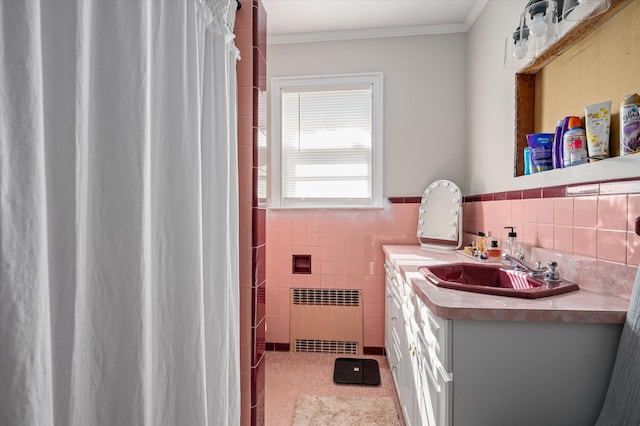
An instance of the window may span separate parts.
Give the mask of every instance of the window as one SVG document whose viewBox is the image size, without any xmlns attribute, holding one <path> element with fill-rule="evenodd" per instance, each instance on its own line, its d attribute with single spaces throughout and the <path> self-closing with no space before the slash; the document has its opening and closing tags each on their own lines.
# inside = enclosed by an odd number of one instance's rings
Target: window
<svg viewBox="0 0 640 426">
<path fill-rule="evenodd" d="M 300 207 L 312 207 L 361 208 L 382 206 L 382 73 L 317 77 L 274 78 L 272 84 L 272 110 L 273 124 L 271 206 L 291 208 Z"/>
</svg>

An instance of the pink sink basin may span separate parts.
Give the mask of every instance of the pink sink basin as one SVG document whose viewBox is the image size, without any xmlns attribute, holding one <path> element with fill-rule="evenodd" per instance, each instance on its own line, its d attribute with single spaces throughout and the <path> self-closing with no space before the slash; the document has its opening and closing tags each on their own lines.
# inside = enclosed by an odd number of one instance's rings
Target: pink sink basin
<svg viewBox="0 0 640 426">
<path fill-rule="evenodd" d="M 496 295 L 524 298 L 537 298 L 551 296 L 578 290 L 578 285 L 572 282 L 564 280 L 558 283 L 545 283 L 542 278 L 533 278 L 524 272 L 502 269 L 500 265 L 495 265 L 460 263 L 422 267 L 417 270 L 430 282 L 439 287 Z"/>
</svg>

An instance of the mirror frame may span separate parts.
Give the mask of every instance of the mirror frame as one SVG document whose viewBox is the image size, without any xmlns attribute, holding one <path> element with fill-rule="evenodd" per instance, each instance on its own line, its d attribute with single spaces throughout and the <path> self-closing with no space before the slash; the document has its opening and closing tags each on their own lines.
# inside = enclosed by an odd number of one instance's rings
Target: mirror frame
<svg viewBox="0 0 640 426">
<path fill-rule="evenodd" d="M 418 240 L 422 248 L 434 248 L 444 250 L 456 250 L 462 246 L 462 208 L 463 194 L 459 187 L 454 183 L 448 180 L 438 180 L 429 185 L 423 193 L 419 209 L 417 233 Z"/>
</svg>

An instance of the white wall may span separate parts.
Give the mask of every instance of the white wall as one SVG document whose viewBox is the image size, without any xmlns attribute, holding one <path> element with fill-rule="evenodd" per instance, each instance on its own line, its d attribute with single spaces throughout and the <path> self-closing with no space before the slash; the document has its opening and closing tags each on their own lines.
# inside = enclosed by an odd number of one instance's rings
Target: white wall
<svg viewBox="0 0 640 426">
<path fill-rule="evenodd" d="M 467 166 L 468 174 L 464 186 L 466 194 L 478 194 L 518 189 L 541 187 L 580 182 L 640 176 L 640 155 L 635 155 L 610 159 L 586 166 L 549 171 L 529 176 L 513 177 L 514 145 L 514 126 L 515 72 L 503 68 L 503 56 L 505 37 L 517 27 L 518 17 L 527 1 L 518 0 L 488 1 L 480 15 L 467 34 L 467 85 L 467 133 L 468 139 Z M 612 100 L 617 104 L 621 100 Z"/>
<path fill-rule="evenodd" d="M 454 34 L 380 38 L 372 39 L 286 44 L 269 44 L 268 49 L 268 82 L 272 77 L 375 72 L 384 72 L 384 193 L 385 197 L 420 196 L 428 184 L 438 179 L 450 179 L 462 187 L 465 178 L 466 136 L 466 34 Z"/>
</svg>

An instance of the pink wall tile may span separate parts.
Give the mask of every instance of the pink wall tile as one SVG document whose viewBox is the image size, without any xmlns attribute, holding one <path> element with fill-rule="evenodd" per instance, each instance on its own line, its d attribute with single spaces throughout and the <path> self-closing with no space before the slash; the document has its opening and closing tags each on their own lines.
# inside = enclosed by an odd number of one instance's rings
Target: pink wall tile
<svg viewBox="0 0 640 426">
<path fill-rule="evenodd" d="M 598 259 L 606 260 L 619 263 L 626 263 L 626 231 L 620 231 L 600 230 L 597 231 L 597 255 Z"/>
<path fill-rule="evenodd" d="M 635 222 L 636 218 L 640 217 L 640 194 L 630 194 L 628 197 L 628 225 L 627 229 L 630 231 L 635 231 Z"/>
<path fill-rule="evenodd" d="M 554 227 L 552 224 L 538 223 L 537 235 L 538 242 L 537 246 L 549 249 L 553 249 L 554 245 Z"/>
<path fill-rule="evenodd" d="M 319 247 L 322 245 L 321 242 L 321 236 L 322 234 L 318 232 L 307 232 L 306 235 L 306 243 L 308 246 L 315 247 Z"/>
<path fill-rule="evenodd" d="M 640 266 L 640 236 L 636 235 L 635 232 L 627 232 L 627 255 L 626 264 L 633 266 Z"/>
<path fill-rule="evenodd" d="M 557 251 L 561 251 L 569 253 L 573 253 L 573 232 L 574 228 L 571 226 L 564 226 L 554 225 L 554 244 L 553 249 Z"/>
<path fill-rule="evenodd" d="M 484 202 L 484 219 L 495 220 L 500 220 L 502 212 L 501 205 L 500 206 L 501 201 L 497 201 L 493 202 Z"/>
<path fill-rule="evenodd" d="M 490 203 L 488 202 L 477 202 L 475 208 L 475 216 L 476 220 L 480 220 L 484 218 L 485 216 L 489 216 L 489 214 L 487 211 L 488 207 Z"/>
<path fill-rule="evenodd" d="M 627 230 L 627 195 L 614 195 L 610 196 L 598 196 L 598 229 L 617 230 Z"/>
<path fill-rule="evenodd" d="M 574 227 L 574 234 L 573 253 L 576 254 L 595 258 L 597 253 L 597 230 L 594 228 L 582 228 Z"/>
<path fill-rule="evenodd" d="M 291 232 L 298 233 L 305 233 L 307 232 L 306 227 L 306 219 L 304 213 L 300 214 L 292 214 L 291 219 Z"/>
<path fill-rule="evenodd" d="M 497 202 L 499 205 L 501 212 L 501 216 L 502 221 L 511 221 L 512 219 L 512 202 L 508 200 L 502 200 Z"/>
<path fill-rule="evenodd" d="M 332 232 L 322 232 L 320 237 L 321 241 L 321 246 L 326 247 L 332 247 L 340 245 L 338 240 L 340 235 L 345 235 L 343 234 L 339 234 Z"/>
<path fill-rule="evenodd" d="M 333 275 L 321 275 L 320 278 L 320 288 L 336 288 L 335 285 L 335 280 Z"/>
<path fill-rule="evenodd" d="M 322 275 L 333 275 L 335 272 L 334 263 L 336 262 L 332 261 L 320 261 L 319 263 L 320 269 L 319 273 Z"/>
<path fill-rule="evenodd" d="M 320 217 L 320 231 L 324 233 L 327 232 L 335 232 L 335 224 L 334 226 L 335 221 L 334 216 L 331 212 L 323 211 L 322 210 Z"/>
<path fill-rule="evenodd" d="M 524 218 L 525 223 L 538 223 L 538 199 L 527 199 L 523 200 Z"/>
<path fill-rule="evenodd" d="M 307 245 L 307 234 L 303 232 L 292 232 L 291 235 L 291 245 L 294 247 L 303 247 Z"/>
<path fill-rule="evenodd" d="M 337 272 L 335 276 L 334 274 L 334 282 L 335 288 L 343 289 L 345 288 L 349 288 L 349 278 L 348 273 L 342 274 L 338 274 Z"/>
<path fill-rule="evenodd" d="M 540 224 L 553 224 L 554 214 L 554 205 L 555 199 L 551 198 L 547 198 L 543 199 L 538 199 L 538 217 L 537 222 Z"/>
<path fill-rule="evenodd" d="M 576 197 L 574 200 L 574 226 L 580 227 L 595 228 L 597 225 L 597 210 L 598 198 L 595 196 L 588 196 L 584 197 Z"/>
<path fill-rule="evenodd" d="M 513 222 L 524 222 L 524 200 L 512 200 L 511 203 L 512 210 L 511 214 L 511 218 Z"/>
<path fill-rule="evenodd" d="M 379 256 L 382 254 L 379 248 L 380 244 L 378 242 L 378 246 L 374 247 L 368 246 L 364 246 L 363 249 L 363 260 L 373 262 L 380 260 L 382 260 Z"/>
<path fill-rule="evenodd" d="M 538 223 L 525 223 L 524 226 L 523 232 L 518 232 L 517 228 L 515 232 L 519 235 L 516 237 L 525 243 L 529 245 L 536 246 L 538 245 Z"/>
<path fill-rule="evenodd" d="M 350 262 L 345 260 L 336 260 L 334 263 L 334 273 L 337 275 L 348 275 L 350 268 Z"/>
<path fill-rule="evenodd" d="M 554 199 L 554 216 L 553 223 L 556 225 L 573 225 L 574 217 L 574 199 L 570 197 L 560 198 Z"/>
<path fill-rule="evenodd" d="M 321 229 L 321 219 L 320 215 L 316 212 L 312 211 L 306 211 L 306 231 L 310 233 L 319 233 Z"/>
</svg>

